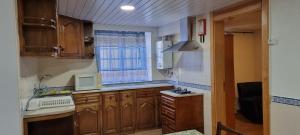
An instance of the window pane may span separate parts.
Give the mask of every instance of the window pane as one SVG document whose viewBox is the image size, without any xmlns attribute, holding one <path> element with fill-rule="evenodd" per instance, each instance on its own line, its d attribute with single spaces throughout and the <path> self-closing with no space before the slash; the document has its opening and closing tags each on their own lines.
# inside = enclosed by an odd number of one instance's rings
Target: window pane
<svg viewBox="0 0 300 135">
<path fill-rule="evenodd" d="M 102 74 L 102 79 L 103 83 L 116 83 L 129 82 L 144 81 L 148 79 L 148 74 L 146 62 L 145 39 L 145 34 L 142 32 L 134 32 L 114 31 L 110 31 L 96 30 L 95 32 L 96 46 L 97 64 L 99 68 L 98 69 Z"/>
</svg>

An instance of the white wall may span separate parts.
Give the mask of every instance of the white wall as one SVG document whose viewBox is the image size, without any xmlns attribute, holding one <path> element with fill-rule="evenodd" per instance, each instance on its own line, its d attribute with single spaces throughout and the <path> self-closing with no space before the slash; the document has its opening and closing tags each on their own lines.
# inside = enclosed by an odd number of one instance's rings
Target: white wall
<svg viewBox="0 0 300 135">
<path fill-rule="evenodd" d="M 210 25 L 211 24 L 207 23 L 207 34 L 205 38 L 205 43 L 200 43 L 200 37 L 195 33 L 198 33 L 198 26 L 200 25 L 197 25 L 196 32 L 194 32 L 193 39 L 199 43 L 200 47 L 199 51 L 191 52 L 183 52 L 173 53 L 173 70 L 174 74 L 173 75 L 170 79 L 175 81 L 179 80 L 179 81 L 198 84 L 207 85 L 211 86 L 210 71 L 210 33 L 209 29 Z M 162 33 L 166 33 L 169 35 L 175 35 L 175 38 L 173 40 L 173 44 L 178 42 L 179 40 L 180 42 L 179 31 L 181 30 L 174 30 L 174 26 L 180 27 L 178 21 L 178 23 L 174 22 L 176 23 L 171 23 L 169 26 L 165 25 L 159 28 L 159 32 Z M 209 22 L 209 14 L 206 14 L 208 15 L 196 17 L 199 19 L 205 17 L 207 18 L 207 22 Z M 164 36 L 166 35 L 162 35 L 160 36 Z"/>
<path fill-rule="evenodd" d="M 30 57 L 21 57 L 20 60 L 20 91 L 22 102 L 22 107 L 24 107 L 25 106 L 27 101 L 33 94 L 33 88 L 34 88 L 38 86 L 38 58 Z"/>
<path fill-rule="evenodd" d="M 97 72 L 97 68 L 96 61 L 95 59 L 91 60 L 87 59 L 65 59 L 45 58 L 39 58 L 38 63 L 39 65 L 38 70 L 38 74 L 40 75 L 49 74 L 52 76 L 47 78 L 43 81 L 43 84 L 49 87 L 72 86 L 74 86 L 74 74 L 79 73 L 88 73 Z"/>
<path fill-rule="evenodd" d="M 171 76 L 170 80 L 191 83 L 205 85 L 211 85 L 210 70 L 210 33 L 209 28 L 211 24 L 207 23 L 207 34 L 205 38 L 205 43 L 200 43 L 200 39 L 197 34 L 199 29 L 197 28 L 197 30 L 193 37 L 194 40 L 198 41 L 201 46 L 201 50 L 194 52 L 185 52 L 173 53 L 173 68 L 171 71 L 173 72 L 173 76 Z M 211 91 L 204 91 L 204 127 L 205 127 L 204 131 L 206 135 L 211 135 Z M 160 36 L 175 35 L 173 39 L 174 44 L 180 40 L 179 35 L 180 31 L 179 29 L 180 25 L 179 21 L 159 27 L 159 32 Z M 210 18 L 209 14 L 205 14 L 205 15 L 197 17 L 197 19 L 206 18 L 208 23 L 210 22 Z M 200 89 L 189 88 L 187 89 L 194 90 L 198 90 Z"/>
<path fill-rule="evenodd" d="M 300 48 L 299 42 L 300 34 L 300 26 L 299 28 L 300 20 L 300 0 L 270 0 L 270 24 L 270 38 L 278 40 L 278 44 L 270 47 L 270 83 L 271 95 L 276 96 L 287 97 L 296 99 L 300 99 L 300 92 L 299 87 L 300 77 L 300 60 L 299 62 L 300 54 L 299 52 Z M 300 123 L 299 116 L 300 108 L 298 107 L 275 103 L 271 103 L 271 135 L 280 135 L 284 134 L 289 135 L 295 135 L 299 134 Z"/>
<path fill-rule="evenodd" d="M 261 40 L 260 31 L 255 33 L 238 34 L 234 34 L 234 63 L 235 79 L 236 83 L 244 82 L 261 81 Z"/>
<path fill-rule="evenodd" d="M 174 22 L 173 22 L 159 27 L 158 31 L 158 35 L 161 37 L 162 36 L 168 35 L 179 34 L 180 30 L 180 22 L 179 20 Z"/>
<path fill-rule="evenodd" d="M 22 131 L 21 124 L 22 117 L 21 116 L 21 112 L 19 96 L 19 55 L 17 25 L 16 10 L 16 1 L 12 0 L 1 0 L 0 9 L 0 21 L 1 19 L 0 28 L 0 63 L 1 61 L 0 72 L 0 105 L 1 110 L 0 113 L 0 128 L 1 134 L 6 135 L 21 135 Z"/>
</svg>

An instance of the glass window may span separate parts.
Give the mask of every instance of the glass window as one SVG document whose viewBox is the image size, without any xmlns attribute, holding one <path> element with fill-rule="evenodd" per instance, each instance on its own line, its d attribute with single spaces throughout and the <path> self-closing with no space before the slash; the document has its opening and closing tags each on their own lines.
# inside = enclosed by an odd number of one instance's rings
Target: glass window
<svg viewBox="0 0 300 135">
<path fill-rule="evenodd" d="M 95 32 L 96 54 L 98 70 L 102 75 L 102 82 L 105 84 L 122 83 L 135 82 L 148 81 L 147 60 L 145 37 L 145 32 L 136 32 L 116 31 L 100 30 L 96 30 Z"/>
</svg>

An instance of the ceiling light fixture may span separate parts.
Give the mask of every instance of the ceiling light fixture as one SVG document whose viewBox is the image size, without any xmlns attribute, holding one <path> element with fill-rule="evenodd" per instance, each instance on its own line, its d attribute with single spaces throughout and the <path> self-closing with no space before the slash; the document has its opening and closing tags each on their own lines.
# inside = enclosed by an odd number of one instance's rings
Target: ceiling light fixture
<svg viewBox="0 0 300 135">
<path fill-rule="evenodd" d="M 135 9 L 135 7 L 130 5 L 124 5 L 120 7 L 122 10 L 127 11 L 131 11 Z"/>
</svg>

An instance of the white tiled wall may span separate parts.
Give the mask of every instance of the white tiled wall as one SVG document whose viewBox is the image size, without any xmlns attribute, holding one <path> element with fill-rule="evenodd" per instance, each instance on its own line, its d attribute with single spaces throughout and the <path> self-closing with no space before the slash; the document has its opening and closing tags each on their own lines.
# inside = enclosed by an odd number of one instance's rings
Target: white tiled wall
<svg viewBox="0 0 300 135">
<path fill-rule="evenodd" d="M 300 54 L 299 52 L 300 48 L 299 44 L 300 30 L 299 23 L 300 25 L 300 10 L 299 8 L 300 4 L 300 0 L 270 0 L 270 39 L 278 43 L 270 47 L 270 83 L 271 95 L 291 98 L 300 99 L 299 83 L 300 81 L 299 77 L 300 75 L 299 68 L 300 70 L 300 60 L 299 62 Z M 271 103 L 271 135 L 300 135 L 300 107 L 298 106 L 284 105 L 286 104 Z"/>
<path fill-rule="evenodd" d="M 295 106 L 288 105 L 276 103 L 272 103 L 271 106 L 271 135 L 299 135 L 300 133 L 299 128 L 300 130 L 300 108 Z"/>
<path fill-rule="evenodd" d="M 187 52 L 173 53 L 173 70 L 172 68 L 173 76 L 167 76 L 170 80 L 191 83 L 205 85 L 211 85 L 210 70 L 210 38 L 209 23 L 207 24 L 207 33 L 205 43 L 200 43 L 200 37 L 196 34 L 199 28 L 196 28 L 197 30 L 193 37 L 194 40 L 198 41 L 201 46 L 200 50 L 196 52 Z M 211 135 L 211 92 L 207 90 L 204 90 L 204 104 L 204 129 L 206 135 Z M 180 41 L 179 36 L 179 29 L 175 29 L 175 27 L 180 27 L 179 20 L 178 22 L 174 22 L 167 25 L 161 26 L 159 29 L 159 36 L 171 35 L 175 35 L 175 38 L 173 40 L 174 43 Z M 197 19 L 206 18 L 208 23 L 209 21 L 209 14 L 205 14 L 205 15 L 196 17 Z M 198 90 L 200 89 L 189 88 L 189 90 Z"/>
</svg>

